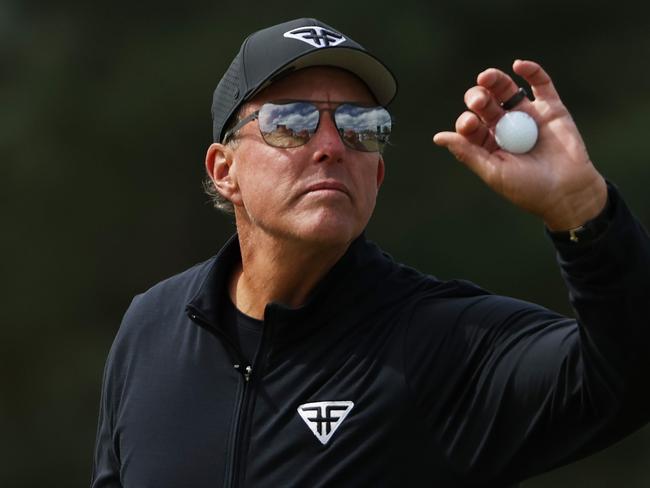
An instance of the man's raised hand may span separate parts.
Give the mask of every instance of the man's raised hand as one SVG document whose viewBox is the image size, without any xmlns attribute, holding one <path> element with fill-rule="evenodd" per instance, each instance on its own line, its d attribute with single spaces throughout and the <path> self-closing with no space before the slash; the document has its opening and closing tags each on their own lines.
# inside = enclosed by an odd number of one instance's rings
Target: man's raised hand
<svg viewBox="0 0 650 488">
<path fill-rule="evenodd" d="M 506 111 L 500 105 L 515 94 L 519 88 L 509 75 L 495 68 L 490 68 L 477 75 L 477 84 L 465 92 L 464 100 L 468 109 L 456 119 L 455 132 L 438 132 L 433 139 L 435 143 L 446 148 L 480 177 L 488 186 L 518 206 L 542 218 L 550 230 L 565 230 L 577 227 L 596 216 L 604 208 L 607 198 L 606 182 L 592 164 L 581 136 L 570 114 L 562 102 L 549 76 L 540 65 L 532 61 L 515 60 L 513 70 L 530 84 L 535 100 L 524 99 L 513 109 L 528 113 L 538 123 L 539 135 L 536 146 L 526 154 L 512 154 L 499 148 L 494 137 L 494 127 Z"/>
</svg>

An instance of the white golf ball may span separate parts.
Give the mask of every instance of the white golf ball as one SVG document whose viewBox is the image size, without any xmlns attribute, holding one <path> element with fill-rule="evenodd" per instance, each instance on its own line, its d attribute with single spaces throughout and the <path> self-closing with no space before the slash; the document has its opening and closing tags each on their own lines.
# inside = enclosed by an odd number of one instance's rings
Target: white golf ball
<svg viewBox="0 0 650 488">
<path fill-rule="evenodd" d="M 538 136 L 538 128 L 536 123 L 532 117 L 525 112 L 517 111 L 512 111 L 506 113 L 498 122 L 495 129 L 495 138 L 498 145 L 507 152 L 518 154 L 525 153 L 531 150 L 536 143 Z"/>
</svg>

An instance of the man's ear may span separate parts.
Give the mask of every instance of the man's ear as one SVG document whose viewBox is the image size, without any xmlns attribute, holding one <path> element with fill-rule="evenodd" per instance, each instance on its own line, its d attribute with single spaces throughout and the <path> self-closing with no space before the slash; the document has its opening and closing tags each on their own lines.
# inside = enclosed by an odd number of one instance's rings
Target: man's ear
<svg viewBox="0 0 650 488">
<path fill-rule="evenodd" d="M 233 149 L 229 146 L 218 143 L 214 143 L 209 146 L 206 155 L 205 164 L 206 172 L 213 182 L 216 189 L 221 195 L 235 205 L 239 204 L 241 199 L 234 169 L 233 170 L 234 154 Z"/>
<path fill-rule="evenodd" d="M 379 158 L 377 170 L 377 189 L 378 191 L 384 181 L 385 173 L 385 164 L 382 156 L 380 154 Z"/>
</svg>

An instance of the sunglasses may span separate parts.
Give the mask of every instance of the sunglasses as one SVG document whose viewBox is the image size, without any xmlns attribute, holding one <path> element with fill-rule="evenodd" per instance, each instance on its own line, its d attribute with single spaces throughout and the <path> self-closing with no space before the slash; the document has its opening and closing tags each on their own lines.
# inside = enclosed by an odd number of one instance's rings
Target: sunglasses
<svg viewBox="0 0 650 488">
<path fill-rule="evenodd" d="M 387 143 L 391 132 L 392 123 L 391 116 L 387 109 L 381 106 L 365 106 L 352 103 L 341 103 L 334 109 L 319 108 L 314 103 L 332 103 L 324 101 L 285 101 L 265 103 L 258 110 L 244 118 L 224 134 L 224 144 L 242 127 L 255 119 L 259 121 L 260 132 L 265 142 L 271 146 L 281 148 L 291 148 L 304 145 L 311 139 L 318 129 L 321 113 L 325 111 L 333 112 L 333 120 L 343 143 L 348 147 L 362 152 L 381 152 Z"/>
</svg>

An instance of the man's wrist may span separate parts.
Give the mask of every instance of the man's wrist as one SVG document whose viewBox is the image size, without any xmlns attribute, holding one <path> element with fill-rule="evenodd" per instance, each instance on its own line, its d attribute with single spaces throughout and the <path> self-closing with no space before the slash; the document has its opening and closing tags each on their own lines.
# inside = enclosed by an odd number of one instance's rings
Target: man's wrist
<svg viewBox="0 0 650 488">
<path fill-rule="evenodd" d="M 596 179 L 590 184 L 586 186 L 579 192 L 575 193 L 564 199 L 559 200 L 552 208 L 552 213 L 543 217 L 543 219 L 547 229 L 552 232 L 565 232 L 582 227 L 588 222 L 600 215 L 605 207 L 608 199 L 608 191 L 607 184 L 603 177 L 596 173 Z"/>
<path fill-rule="evenodd" d="M 579 243 L 584 244 L 595 240 L 605 233 L 613 217 L 613 208 L 609 196 L 606 199 L 604 207 L 597 216 L 589 220 L 583 224 L 574 228 L 560 231 L 550 230 L 547 225 L 547 231 L 551 238 L 557 242 L 561 242 L 578 244 Z"/>
</svg>

